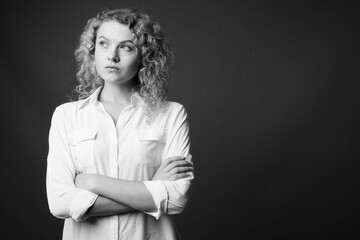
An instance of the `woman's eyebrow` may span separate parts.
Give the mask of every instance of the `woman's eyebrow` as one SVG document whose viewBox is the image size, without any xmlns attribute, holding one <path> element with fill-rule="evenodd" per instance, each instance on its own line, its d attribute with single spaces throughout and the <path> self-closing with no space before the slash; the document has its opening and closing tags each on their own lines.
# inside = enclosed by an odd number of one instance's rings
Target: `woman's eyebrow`
<svg viewBox="0 0 360 240">
<path fill-rule="evenodd" d="M 129 39 L 130 40 L 125 40 L 120 43 L 130 43 L 134 44 L 133 40 Z"/>
<path fill-rule="evenodd" d="M 101 35 L 97 38 L 104 38 L 104 39 L 109 41 L 110 40 L 106 37 L 102 35 Z"/>
<path fill-rule="evenodd" d="M 126 39 L 128 40 L 124 40 L 119 43 L 130 43 L 134 44 L 134 43 L 132 39 Z M 102 35 L 101 35 L 97 38 L 101 39 L 100 38 L 106 39 L 104 40 L 110 41 L 110 39 Z"/>
</svg>

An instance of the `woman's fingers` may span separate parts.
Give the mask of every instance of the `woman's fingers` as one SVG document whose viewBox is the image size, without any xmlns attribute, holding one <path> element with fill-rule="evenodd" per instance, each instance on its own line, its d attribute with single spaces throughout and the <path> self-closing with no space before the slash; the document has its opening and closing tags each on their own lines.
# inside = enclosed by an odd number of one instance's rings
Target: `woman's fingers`
<svg viewBox="0 0 360 240">
<path fill-rule="evenodd" d="M 174 156 L 166 159 L 162 164 L 155 175 L 153 179 L 168 180 L 172 181 L 183 178 L 186 178 L 193 175 L 194 167 L 193 169 L 193 164 L 191 160 L 191 156 L 187 160 L 185 157 L 181 156 Z"/>
<path fill-rule="evenodd" d="M 173 175 L 170 177 L 170 181 L 175 181 L 179 179 L 186 178 L 190 176 L 188 173 L 180 173 L 178 174 Z"/>
<path fill-rule="evenodd" d="M 173 169 L 178 167 L 182 167 L 186 166 L 189 167 L 193 165 L 185 159 L 179 159 L 175 161 L 173 161 L 170 163 L 165 167 L 165 171 L 169 172 Z"/>
<path fill-rule="evenodd" d="M 176 163 L 178 161 L 184 160 L 186 159 L 182 156 L 172 156 L 174 157 L 170 157 L 165 160 L 162 165 L 163 168 L 166 168 L 168 165 Z"/>
<path fill-rule="evenodd" d="M 194 170 L 193 167 L 189 166 L 190 167 L 177 167 L 172 169 L 169 173 L 171 175 L 173 175 L 181 173 L 185 173 L 192 172 Z"/>
<path fill-rule="evenodd" d="M 153 177 L 153 180 L 169 180 L 169 179 L 171 176 L 171 174 L 169 174 L 169 168 L 170 170 L 174 167 L 168 167 L 169 165 L 174 166 L 170 164 L 172 164 L 185 159 L 184 157 L 180 156 L 175 156 L 167 158 L 163 163 L 162 163 Z"/>
</svg>

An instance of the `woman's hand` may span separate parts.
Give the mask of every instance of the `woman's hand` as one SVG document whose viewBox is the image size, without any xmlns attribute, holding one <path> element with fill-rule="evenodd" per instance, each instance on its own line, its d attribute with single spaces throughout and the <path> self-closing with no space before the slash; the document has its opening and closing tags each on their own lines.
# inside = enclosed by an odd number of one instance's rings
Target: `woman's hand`
<svg viewBox="0 0 360 240">
<path fill-rule="evenodd" d="M 194 170 L 193 165 L 191 159 L 191 155 L 189 155 L 189 160 L 184 157 L 180 156 L 170 157 L 165 160 L 159 168 L 155 174 L 152 180 L 161 180 L 174 181 L 182 178 L 186 178 L 192 176 L 193 176 L 193 172 Z"/>
</svg>

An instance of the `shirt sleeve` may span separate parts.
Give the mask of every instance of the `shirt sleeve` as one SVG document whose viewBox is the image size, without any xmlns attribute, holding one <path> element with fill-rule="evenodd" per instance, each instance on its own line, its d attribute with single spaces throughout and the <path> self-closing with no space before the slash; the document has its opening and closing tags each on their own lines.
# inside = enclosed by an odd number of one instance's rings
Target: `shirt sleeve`
<svg viewBox="0 0 360 240">
<path fill-rule="evenodd" d="M 189 197 L 189 192 L 194 176 L 192 173 L 188 178 L 179 179 L 175 181 L 146 181 L 144 182 L 147 188 L 152 195 L 155 203 L 157 207 L 157 211 L 153 213 L 147 213 L 158 219 L 163 214 L 176 214 L 180 213 L 184 210 Z M 180 107 L 176 113 L 171 118 L 168 129 L 168 135 L 165 147 L 163 162 L 167 157 L 178 156 L 184 156 L 188 161 L 192 162 L 192 156 L 190 153 L 190 148 L 189 125 L 187 119 L 187 114 L 183 106 L 181 104 Z"/>
<path fill-rule="evenodd" d="M 50 211 L 55 217 L 62 218 L 72 218 L 76 221 L 80 221 L 85 220 L 84 215 L 88 208 L 93 205 L 98 195 L 88 191 L 77 188 L 74 183 L 75 175 L 75 168 L 73 163 L 67 138 L 65 123 L 65 116 L 62 109 L 58 107 L 54 112 L 51 123 L 49 135 L 49 151 L 47 159 L 47 163 L 46 186 L 48 202 Z"/>
</svg>

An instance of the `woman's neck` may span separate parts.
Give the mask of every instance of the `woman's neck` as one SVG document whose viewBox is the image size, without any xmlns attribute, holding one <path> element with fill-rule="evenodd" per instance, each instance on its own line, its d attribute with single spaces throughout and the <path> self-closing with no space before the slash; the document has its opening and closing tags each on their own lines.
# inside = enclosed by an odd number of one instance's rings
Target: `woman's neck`
<svg viewBox="0 0 360 240">
<path fill-rule="evenodd" d="M 130 102 L 130 97 L 133 91 L 133 85 L 131 84 L 123 84 L 125 85 L 107 83 L 105 82 L 103 87 L 99 96 L 99 101 L 105 103 L 109 103 L 119 105 L 128 105 Z"/>
</svg>

